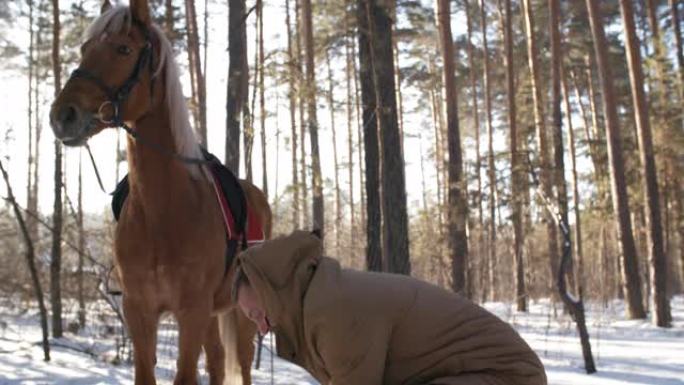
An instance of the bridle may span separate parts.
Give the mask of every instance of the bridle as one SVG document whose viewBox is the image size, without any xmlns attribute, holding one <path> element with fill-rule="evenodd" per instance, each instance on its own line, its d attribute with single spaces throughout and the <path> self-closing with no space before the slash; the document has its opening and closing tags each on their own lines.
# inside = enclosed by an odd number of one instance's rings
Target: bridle
<svg viewBox="0 0 684 385">
<path fill-rule="evenodd" d="M 140 53 L 136 62 L 134 69 L 121 86 L 114 88 L 109 86 L 98 76 L 80 66 L 72 72 L 68 81 L 75 79 L 81 79 L 86 80 L 96 85 L 106 96 L 107 100 L 102 103 L 98 109 L 97 114 L 97 118 L 104 124 L 118 126 L 126 128 L 122 116 L 123 105 L 129 97 L 131 92 L 140 81 L 143 72 L 147 67 L 152 73 L 153 57 L 152 43 L 149 32 L 145 25 L 139 21 L 133 18 L 133 24 L 141 30 L 145 38 L 145 44 Z M 110 119 L 104 119 L 104 111 L 109 105 L 114 113 Z M 151 81 L 150 88 L 150 92 L 152 95 L 153 85 Z"/>
<path fill-rule="evenodd" d="M 157 151 L 183 163 L 200 165 L 211 163 L 205 159 L 184 156 L 173 150 L 163 147 L 158 144 L 142 138 L 139 133 L 134 130 L 123 121 L 123 107 L 133 89 L 140 82 L 142 73 L 146 68 L 153 74 L 153 49 L 149 31 L 146 25 L 134 18 L 131 23 L 139 28 L 145 39 L 145 44 L 139 55 L 133 70 L 121 86 L 114 88 L 109 86 L 98 76 L 80 66 L 72 72 L 67 82 L 76 79 L 86 80 L 94 84 L 106 95 L 107 99 L 99 106 L 96 117 L 101 123 L 123 128 L 127 133 L 137 141 Z M 113 111 L 112 117 L 108 119 L 104 117 L 104 112 L 109 106 Z M 153 95 L 154 77 L 152 77 L 150 84 L 150 95 Z M 87 148 L 94 166 L 94 160 L 88 146 Z M 100 184 L 103 189 L 99 174 L 96 172 Z"/>
</svg>

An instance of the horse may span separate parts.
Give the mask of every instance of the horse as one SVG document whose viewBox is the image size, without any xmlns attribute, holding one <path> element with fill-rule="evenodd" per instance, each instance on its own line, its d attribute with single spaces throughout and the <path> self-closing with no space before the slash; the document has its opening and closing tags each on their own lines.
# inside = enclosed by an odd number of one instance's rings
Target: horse
<svg viewBox="0 0 684 385">
<path fill-rule="evenodd" d="M 162 314 L 171 313 L 177 321 L 179 330 L 177 368 L 174 384 L 197 384 L 197 363 L 203 347 L 210 384 L 234 383 L 251 384 L 250 371 L 254 353 L 253 340 L 257 330 L 231 301 L 230 290 L 235 270 L 234 262 L 226 267 L 226 231 L 211 176 L 202 160 L 201 148 L 191 127 L 171 44 L 159 27 L 152 23 L 147 0 L 130 0 L 129 7 L 112 5 L 105 0 L 100 14 L 86 31 L 81 51 L 81 61 L 51 106 L 50 119 L 55 136 L 66 146 L 79 146 L 104 129 L 122 127 L 127 130 L 127 158 L 129 166 L 129 194 L 122 209 L 115 233 L 115 270 L 123 292 L 122 304 L 126 323 L 133 344 L 135 385 L 155 384 L 156 340 L 158 323 Z M 251 183 L 240 180 L 246 201 L 262 224 L 265 238 L 271 238 L 272 215 L 265 195 Z"/>
</svg>

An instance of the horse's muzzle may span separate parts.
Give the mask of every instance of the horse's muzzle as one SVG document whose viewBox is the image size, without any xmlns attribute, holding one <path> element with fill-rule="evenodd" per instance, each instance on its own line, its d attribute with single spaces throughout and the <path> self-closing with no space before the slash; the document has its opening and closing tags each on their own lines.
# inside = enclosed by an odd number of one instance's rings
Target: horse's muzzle
<svg viewBox="0 0 684 385">
<path fill-rule="evenodd" d="M 68 146 L 76 146 L 83 145 L 86 141 L 93 122 L 93 114 L 83 110 L 76 105 L 71 103 L 63 105 L 53 105 L 50 112 L 50 123 L 56 137 L 64 144 Z"/>
</svg>

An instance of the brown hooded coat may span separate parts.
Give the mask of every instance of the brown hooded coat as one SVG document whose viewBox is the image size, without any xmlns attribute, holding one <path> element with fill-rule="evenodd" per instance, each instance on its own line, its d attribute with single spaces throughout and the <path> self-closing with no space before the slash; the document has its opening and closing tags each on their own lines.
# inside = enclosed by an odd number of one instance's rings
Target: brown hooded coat
<svg viewBox="0 0 684 385">
<path fill-rule="evenodd" d="M 308 370 L 317 380 L 326 385 L 420 384 L 467 385 L 546 385 L 546 376 L 540 360 L 513 328 L 495 316 L 464 298 L 425 282 L 405 276 L 342 269 L 337 261 L 322 256 L 322 242 L 308 232 L 296 232 L 291 235 L 273 240 L 248 250 L 239 257 L 240 266 L 263 305 L 276 339 L 278 355 Z"/>
</svg>

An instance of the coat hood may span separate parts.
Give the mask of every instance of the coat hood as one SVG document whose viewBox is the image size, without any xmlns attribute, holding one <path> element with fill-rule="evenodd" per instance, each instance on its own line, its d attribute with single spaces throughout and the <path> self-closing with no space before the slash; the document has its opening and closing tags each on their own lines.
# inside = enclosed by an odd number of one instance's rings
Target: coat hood
<svg viewBox="0 0 684 385">
<path fill-rule="evenodd" d="M 279 339 L 286 338 L 279 345 L 288 346 L 296 352 L 299 348 L 297 341 L 301 341 L 303 336 L 302 323 L 302 316 L 303 300 L 317 266 L 322 258 L 323 246 L 322 242 L 317 236 L 305 231 L 296 231 L 289 235 L 280 237 L 251 248 L 241 254 L 238 258 L 238 268 L 242 270 L 255 290 L 264 308 L 272 329 L 277 335 Z"/>
</svg>

